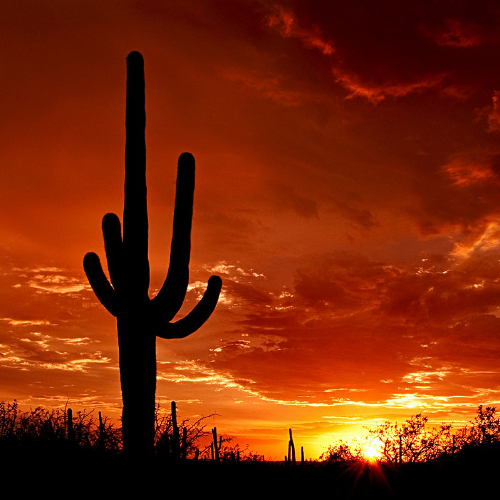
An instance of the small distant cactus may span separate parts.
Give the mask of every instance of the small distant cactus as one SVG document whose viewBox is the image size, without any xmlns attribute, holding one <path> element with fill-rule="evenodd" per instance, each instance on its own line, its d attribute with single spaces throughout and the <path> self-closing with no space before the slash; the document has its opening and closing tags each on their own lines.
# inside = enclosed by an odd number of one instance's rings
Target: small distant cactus
<svg viewBox="0 0 500 500">
<path fill-rule="evenodd" d="M 295 447 L 292 434 L 292 430 L 290 427 L 289 431 L 289 435 L 288 454 L 288 464 L 296 466 L 296 462 Z"/>
<path fill-rule="evenodd" d="M 222 448 L 222 436 L 221 436 L 218 441 L 217 436 L 217 429 L 215 426 L 212 430 L 213 441 L 211 445 L 211 448 L 212 460 L 218 462 L 220 458 L 220 452 Z"/>
<path fill-rule="evenodd" d="M 171 322 L 182 306 L 186 294 L 189 277 L 190 240 L 193 206 L 195 163 L 192 154 L 184 153 L 179 157 L 170 262 L 166 279 L 161 289 L 152 300 L 148 295 L 150 272 L 148 256 L 148 225 L 146 175 L 144 65 L 142 54 L 132 51 L 127 58 L 126 135 L 125 160 L 125 195 L 123 217 L 123 237 L 119 217 L 114 214 L 106 214 L 101 222 L 110 280 L 105 276 L 98 255 L 89 252 L 84 259 L 84 268 L 91 286 L 100 302 L 117 320 L 120 373 L 123 404 L 122 423 L 124 450 L 134 455 L 148 453 L 153 450 L 156 377 L 156 336 L 169 339 L 186 337 L 201 327 L 211 314 L 217 303 L 222 283 L 218 276 L 210 277 L 205 295 L 189 314 L 175 322 Z"/>
</svg>

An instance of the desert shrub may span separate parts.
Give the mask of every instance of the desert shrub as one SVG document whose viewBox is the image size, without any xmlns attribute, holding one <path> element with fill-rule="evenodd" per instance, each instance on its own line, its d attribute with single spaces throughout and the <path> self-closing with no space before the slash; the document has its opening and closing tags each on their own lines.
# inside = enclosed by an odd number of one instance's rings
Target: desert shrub
<svg viewBox="0 0 500 500">
<path fill-rule="evenodd" d="M 204 430 L 206 426 L 205 421 L 214 415 L 203 416 L 192 422 L 187 418 L 177 422 L 177 430 L 174 430 L 173 418 L 171 412 L 164 412 L 158 404 L 155 411 L 155 431 L 154 448 L 156 454 L 163 457 L 178 458 L 181 456 L 190 459 L 197 458 L 201 452 L 199 450 L 200 442 L 210 433 Z"/>
<path fill-rule="evenodd" d="M 238 443 L 232 445 L 233 437 L 225 437 L 222 441 L 222 445 L 219 450 L 219 457 L 220 461 L 227 462 L 234 462 L 238 461 L 245 462 L 256 462 L 265 460 L 263 456 L 250 450 L 248 443 L 245 447 L 241 447 Z"/>
<path fill-rule="evenodd" d="M 349 444 L 341 440 L 339 440 L 328 446 L 328 450 L 320 456 L 320 461 L 330 462 L 351 463 L 357 462 L 365 460 L 361 447 L 355 443 Z"/>
<path fill-rule="evenodd" d="M 121 430 L 115 426 L 106 416 L 100 420 L 95 418 L 94 410 L 89 412 L 79 411 L 72 415 L 72 435 L 68 436 L 68 414 L 66 409 L 60 408 L 49 410 L 40 406 L 23 412 L 19 410 L 18 403 L 0 402 L 0 445 L 8 445 L 29 446 L 54 444 L 71 442 L 74 446 L 91 449 L 104 449 L 110 451 L 118 451 L 121 447 Z"/>
</svg>

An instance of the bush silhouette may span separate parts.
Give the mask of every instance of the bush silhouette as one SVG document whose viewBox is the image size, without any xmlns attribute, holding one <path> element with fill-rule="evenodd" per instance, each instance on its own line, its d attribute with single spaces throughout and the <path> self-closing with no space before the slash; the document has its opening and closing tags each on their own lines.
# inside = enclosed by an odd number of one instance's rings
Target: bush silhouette
<svg viewBox="0 0 500 500">
<path fill-rule="evenodd" d="M 15 401 L 11 403 L 0 402 L 0 445 L 4 448 L 23 450 L 32 450 L 36 449 L 46 452 L 51 452 L 61 449 L 69 450 L 68 445 L 80 449 L 118 452 L 121 448 L 121 430 L 114 425 L 107 417 L 101 417 L 100 412 L 97 420 L 94 411 L 87 412 L 79 411 L 75 414 L 60 408 L 49 410 L 40 406 L 25 412 L 19 410 L 18 403 Z M 71 418 L 71 427 L 67 418 Z M 71 435 L 67 430 L 71 429 Z"/>
</svg>

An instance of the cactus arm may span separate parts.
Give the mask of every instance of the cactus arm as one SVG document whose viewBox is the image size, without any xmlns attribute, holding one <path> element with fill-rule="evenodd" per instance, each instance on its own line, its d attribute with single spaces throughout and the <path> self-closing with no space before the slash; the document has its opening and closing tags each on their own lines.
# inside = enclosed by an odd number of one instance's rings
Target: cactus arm
<svg viewBox="0 0 500 500">
<path fill-rule="evenodd" d="M 123 247 L 121 235 L 121 225 L 118 216 L 112 213 L 108 213 L 103 217 L 102 226 L 103 236 L 109 274 L 111 283 L 115 290 L 120 290 L 122 283 L 121 277 L 123 272 L 122 259 L 123 251 L 122 253 Z"/>
<path fill-rule="evenodd" d="M 131 52 L 127 58 L 126 124 L 125 167 L 125 193 L 123 219 L 123 233 L 124 263 L 128 273 L 127 288 L 135 297 L 147 298 L 150 275 L 148 255 L 148 226 L 147 203 L 146 170 L 145 125 L 145 97 L 144 64 L 142 55 L 137 52 Z"/>
<path fill-rule="evenodd" d="M 174 323 L 167 323 L 163 317 L 163 323 L 157 322 L 155 330 L 156 336 L 166 339 L 176 339 L 185 338 L 197 330 L 205 323 L 216 307 L 222 285 L 222 280 L 217 276 L 211 276 L 208 281 L 207 288 L 202 298 L 188 315 Z"/>
<path fill-rule="evenodd" d="M 86 275 L 93 290 L 98 299 L 111 314 L 115 316 L 117 315 L 117 308 L 116 293 L 108 281 L 104 273 L 98 256 L 95 253 L 91 252 L 85 255 L 83 264 Z"/>
<path fill-rule="evenodd" d="M 178 167 L 172 238 L 171 244 L 170 261 L 166 279 L 158 294 L 153 299 L 153 308 L 165 316 L 166 321 L 171 321 L 180 309 L 185 297 L 189 280 L 189 268 L 191 241 L 191 233 L 195 179 L 195 159 L 190 153 L 183 153 L 178 160 Z"/>
</svg>

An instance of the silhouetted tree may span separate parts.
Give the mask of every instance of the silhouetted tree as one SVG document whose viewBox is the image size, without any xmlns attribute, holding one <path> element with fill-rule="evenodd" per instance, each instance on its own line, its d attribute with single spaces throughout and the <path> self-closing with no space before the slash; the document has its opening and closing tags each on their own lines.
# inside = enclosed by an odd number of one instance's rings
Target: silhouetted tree
<svg viewBox="0 0 500 500">
<path fill-rule="evenodd" d="M 84 268 L 90 283 L 97 297 L 107 310 L 117 318 L 120 374 L 123 404 L 122 421 L 124 450 L 135 455 L 152 453 L 155 429 L 156 349 L 156 336 L 168 339 L 186 337 L 198 329 L 210 316 L 217 303 L 221 287 L 221 279 L 213 275 L 208 281 L 208 287 L 202 299 L 188 315 L 176 322 L 171 322 L 180 309 L 185 298 L 189 277 L 190 240 L 193 206 L 195 163 L 192 154 L 184 153 L 179 157 L 170 262 L 166 279 L 161 289 L 152 300 L 148 295 L 150 272 L 148 256 L 148 228 L 146 174 L 144 64 L 141 53 L 133 52 L 127 56 L 126 139 L 125 156 L 125 195 L 123 217 L 123 237 L 119 217 L 114 214 L 104 215 L 102 227 L 110 281 L 105 276 L 98 255 L 89 252 L 84 259 Z"/>
<path fill-rule="evenodd" d="M 374 429 L 369 429 L 369 434 L 381 444 L 381 453 L 384 460 L 390 463 L 423 462 L 436 459 L 444 453 L 450 452 L 452 446 L 451 425 L 447 424 L 442 424 L 429 430 L 427 428 L 428 417 L 418 414 L 411 417 L 402 424 L 394 423 L 388 421 L 378 426 Z"/>
<path fill-rule="evenodd" d="M 470 425 L 458 430 L 456 434 L 456 449 L 459 451 L 468 448 L 495 444 L 500 442 L 500 418 L 496 416 L 496 408 L 492 406 L 483 407 L 483 405 L 479 405 L 474 419 L 470 421 Z"/>
</svg>

